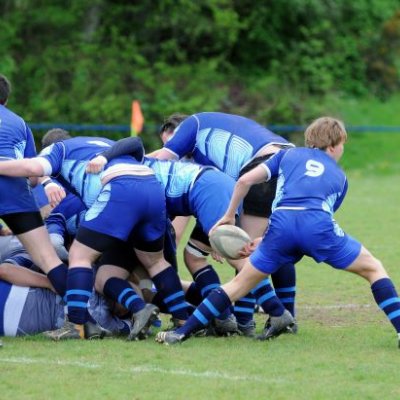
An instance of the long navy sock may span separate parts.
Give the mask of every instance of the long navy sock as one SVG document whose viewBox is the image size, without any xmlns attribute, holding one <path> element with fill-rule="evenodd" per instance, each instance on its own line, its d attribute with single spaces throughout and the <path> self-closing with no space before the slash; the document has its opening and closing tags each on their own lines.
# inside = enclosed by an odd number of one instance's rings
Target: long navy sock
<svg viewBox="0 0 400 400">
<path fill-rule="evenodd" d="M 253 320 L 255 308 L 256 300 L 252 292 L 249 292 L 247 295 L 237 300 L 234 304 L 234 314 L 239 324 L 244 325 L 248 324 L 249 322 Z"/>
<path fill-rule="evenodd" d="M 68 269 L 67 286 L 66 294 L 68 310 L 68 319 L 72 322 L 78 324 L 84 324 L 88 319 L 89 313 L 88 315 L 87 309 L 88 301 L 92 294 L 93 284 L 93 272 L 92 268 L 78 267 Z"/>
<path fill-rule="evenodd" d="M 285 312 L 285 308 L 279 299 L 276 295 L 274 290 L 271 285 L 269 279 L 265 279 L 256 286 L 252 291 L 257 299 L 257 303 L 263 308 L 264 312 L 270 316 L 280 316 Z"/>
<path fill-rule="evenodd" d="M 105 284 L 103 290 L 105 295 L 111 299 L 117 302 L 132 313 L 135 313 L 141 310 L 145 307 L 145 303 L 137 294 L 130 284 L 126 280 L 119 278 L 114 277 L 108 279 Z"/>
<path fill-rule="evenodd" d="M 157 290 L 162 297 L 164 302 L 173 318 L 180 320 L 185 320 L 188 318 L 188 314 L 187 305 L 185 301 L 183 289 L 176 271 L 170 266 L 164 270 L 156 275 L 152 279 L 154 284 Z"/>
<path fill-rule="evenodd" d="M 68 268 L 66 264 L 62 263 L 48 272 L 47 276 L 57 293 L 58 294 L 63 298 L 64 298 L 66 291 L 67 286 L 67 282 Z"/>
<path fill-rule="evenodd" d="M 169 314 L 169 312 L 168 308 L 164 302 L 163 300 L 163 296 L 158 292 L 157 291 L 152 299 L 151 303 L 157 306 L 158 307 L 160 312 L 165 314 Z"/>
<path fill-rule="evenodd" d="M 286 264 L 278 269 L 275 273 L 271 274 L 273 285 L 277 296 L 283 304 L 286 309 L 295 317 L 295 306 L 296 284 L 296 272 L 294 264 Z"/>
<path fill-rule="evenodd" d="M 227 295 L 222 288 L 217 288 L 208 295 L 193 313 L 189 318 L 184 325 L 176 330 L 177 333 L 187 336 L 196 331 L 201 329 L 209 323 L 212 318 L 219 316 L 221 312 L 225 310 L 231 305 L 231 301 Z"/>
<path fill-rule="evenodd" d="M 390 278 L 383 278 L 371 284 L 371 289 L 375 300 L 379 307 L 383 310 L 394 327 L 399 335 L 400 333 L 400 300 L 397 293 L 395 288 Z"/>
<path fill-rule="evenodd" d="M 203 299 L 199 290 L 195 282 L 192 282 L 188 288 L 185 294 L 185 298 L 187 302 L 197 307 L 202 301 Z"/>
<path fill-rule="evenodd" d="M 200 291 L 202 298 L 206 298 L 211 291 L 219 287 L 220 287 L 220 280 L 218 275 L 214 269 L 211 265 L 207 265 L 207 266 L 201 269 L 192 275 L 197 287 Z M 231 314 L 230 307 L 228 309 L 222 312 L 219 317 L 221 320 L 228 318 Z"/>
</svg>

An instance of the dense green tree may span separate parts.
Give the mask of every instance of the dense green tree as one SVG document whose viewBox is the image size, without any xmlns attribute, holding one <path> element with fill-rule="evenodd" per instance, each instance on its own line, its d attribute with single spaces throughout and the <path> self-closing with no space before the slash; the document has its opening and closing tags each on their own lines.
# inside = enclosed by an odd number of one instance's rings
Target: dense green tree
<svg viewBox="0 0 400 400">
<path fill-rule="evenodd" d="M 397 0 L 290 0 L 286 1 L 244 0 L 169 0 L 147 1 L 95 0 L 3 0 L 0 4 L 0 72 L 6 74 L 14 84 L 14 93 L 11 99 L 12 106 L 28 120 L 73 123 L 129 124 L 131 100 L 140 99 L 146 120 L 145 142 L 152 147 L 157 126 L 166 115 L 177 111 L 189 113 L 205 110 L 218 110 L 243 114 L 257 119 L 263 123 L 300 123 L 317 114 L 323 96 L 336 93 L 361 96 L 373 93 L 387 97 L 399 88 L 400 5 Z"/>
</svg>

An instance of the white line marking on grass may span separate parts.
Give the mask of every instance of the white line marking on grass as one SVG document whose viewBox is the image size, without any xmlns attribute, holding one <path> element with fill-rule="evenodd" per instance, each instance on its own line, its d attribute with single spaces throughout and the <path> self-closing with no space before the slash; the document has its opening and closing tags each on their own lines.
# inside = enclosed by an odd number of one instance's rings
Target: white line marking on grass
<svg viewBox="0 0 400 400">
<path fill-rule="evenodd" d="M 298 310 L 320 310 L 341 309 L 364 309 L 377 308 L 378 311 L 379 309 L 373 304 L 348 304 L 344 303 L 344 304 L 319 305 L 297 305 L 296 308 Z M 261 307 L 259 310 L 260 313 L 264 313 L 263 309 Z"/>
<path fill-rule="evenodd" d="M 325 305 L 305 306 L 297 306 L 297 309 L 309 310 L 318 309 L 355 309 L 366 308 L 370 308 L 373 306 L 370 304 L 335 304 L 331 305 Z"/>
<path fill-rule="evenodd" d="M 238 376 L 216 371 L 197 372 L 189 369 L 181 369 L 177 370 L 171 369 L 164 369 L 159 367 L 149 366 L 140 366 L 126 369 L 120 368 L 115 368 L 113 365 L 113 371 L 118 370 L 118 372 L 127 372 L 139 374 L 152 373 L 187 376 L 196 378 L 215 379 L 222 379 L 230 381 L 242 381 L 265 382 L 267 378 L 269 383 L 284 383 L 285 379 L 278 379 L 247 375 Z M 34 364 L 44 365 L 71 366 L 87 369 L 98 369 L 107 367 L 107 364 L 98 364 L 75 361 L 65 361 L 57 360 L 51 361 L 47 359 L 33 359 L 22 357 L 16 358 L 0 358 L 0 363 L 27 364 L 33 365 Z"/>
</svg>

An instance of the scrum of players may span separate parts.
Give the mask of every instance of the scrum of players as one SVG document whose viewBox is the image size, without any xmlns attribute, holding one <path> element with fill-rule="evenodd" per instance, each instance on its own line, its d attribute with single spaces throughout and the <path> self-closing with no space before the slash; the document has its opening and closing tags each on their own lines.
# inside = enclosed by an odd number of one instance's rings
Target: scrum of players
<svg viewBox="0 0 400 400">
<path fill-rule="evenodd" d="M 284 196 L 280 171 L 285 168 L 286 155 L 294 153 L 295 145 L 252 120 L 241 116 L 216 112 L 202 112 L 188 116 L 176 114 L 166 119 L 158 132 L 165 145 L 157 151 L 147 154 L 139 137 L 131 137 L 115 142 L 106 138 L 72 136 L 66 131 L 55 127 L 42 137 L 42 150 L 37 155 L 31 130 L 23 119 L 6 107 L 11 87 L 6 77 L 0 75 L 0 218 L 5 222 L 0 231 L 0 336 L 31 335 L 41 333 L 52 340 L 95 339 L 107 336 L 122 336 L 130 340 L 145 340 L 162 324 L 158 313 L 170 314 L 170 326 L 161 328 L 155 338 L 160 343 L 175 344 L 197 335 L 229 336 L 237 334 L 266 341 L 285 333 L 296 333 L 295 305 L 296 283 L 295 264 L 301 257 L 291 257 L 292 253 L 311 256 L 330 265 L 356 273 L 370 282 L 374 298 L 399 334 L 400 328 L 400 302 L 394 287 L 381 264 L 361 244 L 340 231 L 353 255 L 340 260 L 323 257 L 317 248 L 314 253 L 304 248 L 285 249 L 288 256 L 273 262 L 266 243 L 268 220 L 286 206 L 278 203 Z M 240 260 L 226 260 L 232 267 L 232 281 L 223 286 L 211 257 L 221 262 L 222 258 L 210 246 L 209 233 L 222 223 L 236 224 L 242 227 L 254 241 L 242 250 Z M 336 120 L 327 118 L 340 124 L 336 142 L 305 146 L 329 156 L 308 165 L 306 175 L 312 179 L 323 175 L 324 164 L 331 174 L 337 176 L 338 184 L 335 193 L 319 193 L 327 205 L 324 209 L 311 211 L 326 214 L 330 220 L 345 196 L 348 181 L 329 162 L 337 160 L 335 149 L 345 142 L 344 127 Z M 178 242 L 190 216 L 196 220 L 184 249 L 183 260 L 193 279 L 189 282 L 180 279 L 176 254 Z M 268 317 L 260 334 L 256 335 L 254 314 L 258 305 Z M 294 204 L 288 214 L 308 208 Z M 236 287 L 243 277 L 250 277 L 240 290 Z M 338 130 L 334 123 L 328 130 Z"/>
</svg>

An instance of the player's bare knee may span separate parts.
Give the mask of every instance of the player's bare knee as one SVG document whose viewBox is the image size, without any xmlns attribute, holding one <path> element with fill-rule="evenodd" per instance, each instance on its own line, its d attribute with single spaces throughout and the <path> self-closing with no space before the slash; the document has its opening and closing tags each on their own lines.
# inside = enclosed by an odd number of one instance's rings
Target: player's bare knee
<svg viewBox="0 0 400 400">
<path fill-rule="evenodd" d="M 95 282 L 94 285 L 95 289 L 98 293 L 103 294 L 104 284 L 105 286 L 105 280 L 101 277 L 96 276 Z"/>
<path fill-rule="evenodd" d="M 198 268 L 207 265 L 207 258 L 210 253 L 206 250 L 198 245 L 198 243 L 191 241 L 189 241 L 186 246 L 184 250 L 184 261 L 187 266 L 190 270 Z"/>
</svg>

